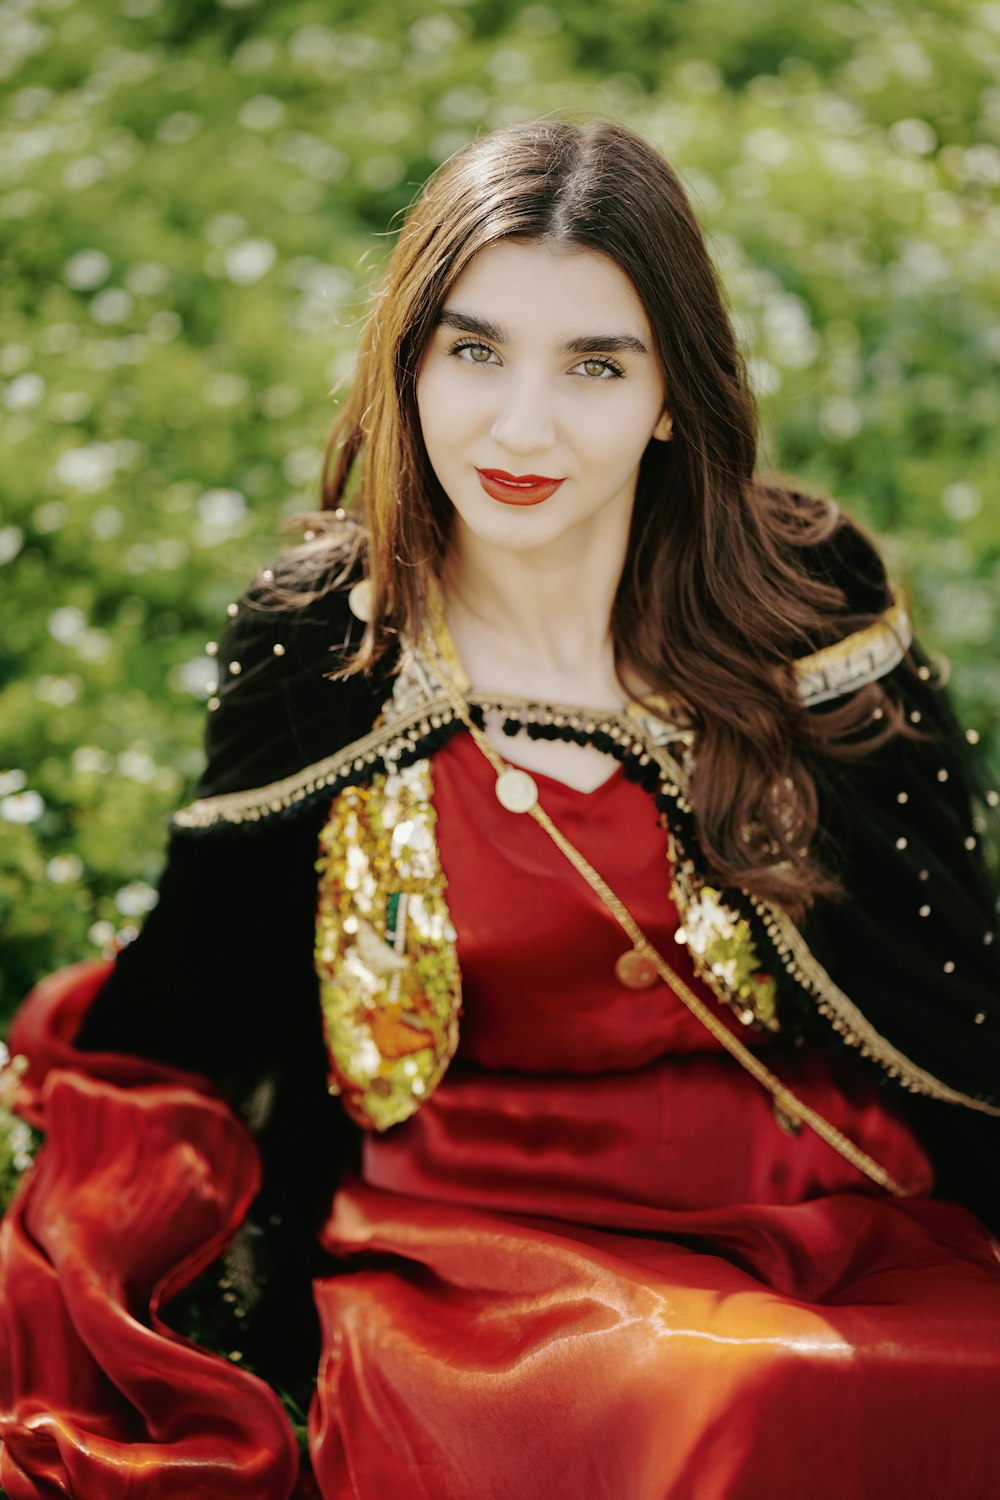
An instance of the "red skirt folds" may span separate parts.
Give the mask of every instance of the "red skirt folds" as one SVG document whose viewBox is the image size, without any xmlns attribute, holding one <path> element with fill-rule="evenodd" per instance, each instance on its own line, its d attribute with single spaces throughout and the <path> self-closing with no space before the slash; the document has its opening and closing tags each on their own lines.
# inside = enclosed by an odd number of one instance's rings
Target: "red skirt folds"
<svg viewBox="0 0 1000 1500">
<path fill-rule="evenodd" d="M 774 1066 L 797 1092 L 915 1191 L 908 1200 L 887 1199 L 808 1131 L 793 1140 L 777 1127 L 768 1098 L 663 987 L 628 992 L 613 979 L 624 935 L 536 826 L 502 812 L 492 795 L 492 773 L 464 735 L 434 757 L 438 835 L 458 937 L 466 1004 L 460 1053 L 444 1081 L 409 1123 L 366 1141 L 360 1178 L 338 1189 L 323 1238 L 345 1269 L 315 1284 L 324 1348 L 309 1425 L 317 1488 L 329 1500 L 802 1500 L 996 1496 L 1000 1489 L 1000 1247 L 964 1209 L 929 1199 L 929 1165 L 904 1124 L 847 1065 L 773 1047 Z M 256 1184 L 253 1148 L 239 1123 L 193 1079 L 124 1058 L 89 1058 L 84 1078 L 67 1042 L 103 971 L 93 964 L 48 981 L 25 1012 L 14 1044 L 33 1055 L 49 1140 L 0 1237 L 0 1431 L 5 1445 L 0 1476 L 12 1500 L 60 1494 L 118 1500 L 245 1496 L 281 1500 L 297 1493 L 295 1445 L 274 1395 L 251 1375 L 180 1340 L 169 1328 L 168 1298 L 217 1253 L 245 1211 Z M 678 964 L 662 835 L 647 796 L 618 774 L 590 795 L 539 776 L 543 803 Z"/>
</svg>

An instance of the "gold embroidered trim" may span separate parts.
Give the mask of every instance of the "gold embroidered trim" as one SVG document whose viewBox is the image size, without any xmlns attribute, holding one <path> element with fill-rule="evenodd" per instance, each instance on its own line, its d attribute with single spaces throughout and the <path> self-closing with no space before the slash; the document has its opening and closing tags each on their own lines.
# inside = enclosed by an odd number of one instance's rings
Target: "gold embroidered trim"
<svg viewBox="0 0 1000 1500">
<path fill-rule="evenodd" d="M 367 735 L 285 778 L 260 787 L 196 800 L 173 814 L 172 824 L 179 829 L 202 830 L 223 822 L 236 825 L 257 821 L 283 810 L 332 784 L 346 773 L 362 773 L 380 759 L 394 757 L 455 717 L 438 672 L 434 644 L 426 640 L 395 679 L 394 690 L 374 728 Z M 911 639 L 908 617 L 898 600 L 877 623 L 793 664 L 803 702 L 810 706 L 853 690 L 885 674 L 899 663 Z M 636 754 L 659 751 L 672 742 L 690 750 L 694 737 L 690 724 L 678 713 L 672 722 L 645 711 L 636 701 L 617 713 L 588 707 L 472 692 L 467 695 L 472 704 L 533 722 L 604 732 L 624 746 L 635 740 Z"/>
<path fill-rule="evenodd" d="M 699 882 L 693 862 L 684 855 L 676 830 L 668 826 L 668 854 L 672 870 L 671 895 L 682 923 L 675 938 L 687 946 L 695 970 L 722 1003 L 732 1010 L 742 1023 L 774 1031 L 780 1029 L 776 1007 L 776 981 L 763 968 L 748 920 L 726 903 L 720 890 Z M 650 758 L 657 762 L 662 788 L 671 796 L 680 810 L 690 812 L 688 771 L 663 744 L 652 747 Z"/>
<path fill-rule="evenodd" d="M 787 974 L 817 1000 L 817 1009 L 847 1043 L 880 1066 L 910 1092 L 961 1105 L 991 1116 L 1000 1116 L 1000 1106 L 991 1105 L 952 1088 L 916 1064 L 881 1035 L 820 964 L 789 914 L 781 906 L 750 897 L 751 903 L 760 918 Z M 689 785 L 685 769 L 664 749 L 656 748 L 652 754 L 662 769 L 664 788 L 677 797 L 678 805 L 684 808 Z M 700 974 L 723 1002 L 733 1004 L 722 978 L 709 964 Z M 674 891 L 682 924 L 686 928 L 690 890 L 682 882 Z M 683 856 L 678 853 L 674 870 L 683 870 Z"/>
<path fill-rule="evenodd" d="M 900 599 L 896 599 L 877 622 L 793 663 L 799 695 L 806 706 L 813 706 L 851 692 L 882 677 L 899 664 L 912 641 L 912 631 L 908 615 Z"/>
<path fill-rule="evenodd" d="M 281 780 L 262 787 L 197 800 L 174 813 L 172 821 L 177 828 L 200 830 L 225 822 L 235 825 L 257 821 L 286 809 L 352 772 L 363 773 L 380 761 L 394 761 L 400 753 L 420 745 L 423 739 L 455 718 L 453 707 L 445 695 L 423 699 L 389 719 L 383 717 L 365 737 Z M 653 748 L 649 742 L 654 734 L 665 743 L 675 740 L 689 746 L 694 738 L 687 729 L 642 715 L 637 706 L 617 713 L 604 713 L 576 705 L 551 703 L 473 693 L 468 701 L 484 709 L 496 708 L 512 717 L 521 713 L 526 721 L 578 728 L 586 733 L 603 732 L 616 742 L 642 755 Z"/>
<path fill-rule="evenodd" d="M 789 975 L 818 1000 L 817 1009 L 849 1045 L 858 1048 L 863 1056 L 877 1062 L 908 1091 L 926 1095 L 942 1101 L 961 1105 L 991 1116 L 1000 1116 L 1000 1106 L 993 1106 L 952 1088 L 918 1066 L 877 1031 L 858 1008 L 837 985 L 812 953 L 801 933 L 784 909 L 774 904 L 753 899 L 753 903 Z"/>
<path fill-rule="evenodd" d="M 379 722 L 367 735 L 286 778 L 262 787 L 196 800 L 174 814 L 172 821 L 177 828 L 201 830 L 225 821 L 234 825 L 259 821 L 270 814 L 278 813 L 333 784 L 341 777 L 352 772 L 362 773 L 381 759 L 394 759 L 402 750 L 417 746 L 422 739 L 454 717 L 450 704 L 444 697 L 418 705 L 391 725 Z"/>
<path fill-rule="evenodd" d="M 670 856 L 673 873 L 671 894 L 683 923 L 675 935 L 675 940 L 686 946 L 696 973 L 733 1012 L 742 1024 L 776 1032 L 781 1029 L 776 1009 L 776 980 L 763 968 L 749 921 L 726 903 L 721 892 L 710 885 L 698 883 L 692 863 L 681 855 L 675 836 L 670 832 Z"/>
<path fill-rule="evenodd" d="M 408 1118 L 433 1091 L 449 1065 L 458 1045 L 461 992 L 455 933 L 445 898 L 446 882 L 437 850 L 430 764 L 426 758 L 391 774 L 377 773 L 368 785 L 345 787 L 334 799 L 319 844 L 315 961 L 330 1068 L 330 1091 L 341 1095 L 347 1112 L 361 1125 L 381 1131 Z"/>
</svg>

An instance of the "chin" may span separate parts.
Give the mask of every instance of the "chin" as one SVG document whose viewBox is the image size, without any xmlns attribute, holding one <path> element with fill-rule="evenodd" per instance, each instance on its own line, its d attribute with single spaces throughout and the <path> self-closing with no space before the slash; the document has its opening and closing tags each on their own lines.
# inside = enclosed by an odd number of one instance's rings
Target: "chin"
<svg viewBox="0 0 1000 1500">
<path fill-rule="evenodd" d="M 488 510 L 473 506 L 456 509 L 459 528 L 483 543 L 514 551 L 529 551 L 556 541 L 577 523 L 545 511 L 549 502 L 544 502 L 532 507 L 506 507 L 498 502 Z"/>
</svg>

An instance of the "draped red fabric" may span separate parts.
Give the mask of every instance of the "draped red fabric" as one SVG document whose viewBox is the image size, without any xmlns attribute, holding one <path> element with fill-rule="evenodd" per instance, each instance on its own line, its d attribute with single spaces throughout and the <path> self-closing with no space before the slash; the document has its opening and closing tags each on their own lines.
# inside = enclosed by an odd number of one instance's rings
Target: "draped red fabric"
<svg viewBox="0 0 1000 1500">
<path fill-rule="evenodd" d="M 92 962 L 63 971 L 38 986 L 19 1013 L 10 1044 L 30 1057 L 24 1113 L 47 1132 L 45 1144 L 0 1229 L 0 1481 L 11 1500 L 37 1500 L 57 1494 L 105 1500 L 229 1500 L 285 1500 L 294 1492 L 299 1465 L 296 1443 L 276 1394 L 256 1377 L 178 1336 L 164 1323 L 160 1309 L 218 1255 L 242 1219 L 257 1189 L 258 1165 L 252 1141 L 227 1106 L 188 1074 L 122 1056 L 73 1053 L 71 1039 L 108 966 Z"/>
<path fill-rule="evenodd" d="M 295 1442 L 275 1394 L 249 1373 L 181 1338 L 169 1328 L 169 1298 L 220 1251 L 256 1192 L 258 1165 L 251 1137 L 205 1080 L 125 1056 L 76 1053 L 72 1037 L 108 968 L 82 964 L 41 984 L 19 1014 L 11 1045 L 30 1056 L 24 1111 L 46 1130 L 46 1145 L 0 1229 L 0 1479 L 11 1500 L 283 1499 L 315 1492 L 334 1500 L 676 1500 L 882 1500 L 899 1495 L 991 1500 L 1000 1485 L 1000 1247 L 965 1209 L 932 1199 L 929 1162 L 897 1111 L 851 1064 L 742 1032 L 796 1091 L 910 1187 L 912 1197 L 891 1200 L 812 1133 L 786 1135 L 763 1092 L 662 985 L 627 991 L 613 973 L 625 936 L 538 828 L 499 809 L 488 765 L 463 735 L 433 760 L 438 836 L 464 982 L 462 1042 L 450 1072 L 409 1122 L 365 1141 L 359 1177 L 338 1188 L 322 1238 L 338 1269 L 313 1285 L 324 1345 L 309 1425 L 316 1491 L 299 1477 Z M 648 796 L 619 773 L 587 796 L 540 775 L 542 801 L 695 987 L 670 901 L 665 836 Z"/>
</svg>

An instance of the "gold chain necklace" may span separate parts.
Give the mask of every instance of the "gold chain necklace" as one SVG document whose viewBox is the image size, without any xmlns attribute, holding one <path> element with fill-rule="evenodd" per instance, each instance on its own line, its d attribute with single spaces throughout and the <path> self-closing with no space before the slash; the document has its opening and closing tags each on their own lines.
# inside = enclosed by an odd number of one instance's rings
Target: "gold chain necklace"
<svg viewBox="0 0 1000 1500">
<path fill-rule="evenodd" d="M 622 957 L 636 984 L 645 984 L 644 974 L 659 976 L 706 1029 L 772 1097 L 779 1118 L 796 1130 L 805 1124 L 858 1171 L 895 1196 L 909 1196 L 909 1190 L 823 1116 L 802 1101 L 748 1048 L 675 972 L 645 935 L 624 903 L 554 823 L 538 801 L 537 785 L 530 773 L 505 761 L 473 720 L 460 683 L 469 684 L 445 623 L 442 598 L 435 592 L 430 599 L 432 628 L 439 655 L 444 685 L 456 713 L 497 775 L 496 794 L 499 802 L 512 813 L 531 816 L 597 895 L 632 942 L 632 952 Z"/>
</svg>

